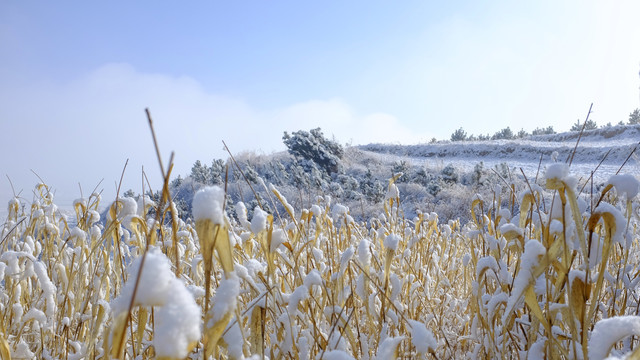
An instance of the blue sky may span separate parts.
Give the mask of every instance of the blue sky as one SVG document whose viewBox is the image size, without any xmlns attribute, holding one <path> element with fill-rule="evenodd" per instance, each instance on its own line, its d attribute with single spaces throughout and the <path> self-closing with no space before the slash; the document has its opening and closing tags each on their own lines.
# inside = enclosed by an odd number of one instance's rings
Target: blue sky
<svg viewBox="0 0 640 360">
<path fill-rule="evenodd" d="M 418 1 L 247 1 L 243 2 L 193 1 L 184 3 L 141 1 L 79 2 L 7 1 L 0 3 L 0 152 L 0 168 L 27 197 L 38 179 L 29 170 L 34 170 L 68 202 L 79 196 L 78 182 L 87 193 L 102 179 L 106 194 L 112 194 L 126 158 L 130 160 L 124 187 L 139 191 L 142 166 L 157 187 L 158 171 L 143 108 L 150 107 L 165 160 L 171 151 L 177 152 L 175 174 L 187 174 L 194 161 L 225 157 L 221 142 L 223 138 L 234 152 L 253 151 L 264 153 L 282 150 L 282 132 L 319 127 L 342 142 L 355 144 L 375 142 L 414 143 L 447 138 L 459 126 L 471 133 L 493 133 L 509 125 L 514 131 L 552 125 L 557 130 L 566 130 L 594 104 L 593 119 L 600 124 L 626 121 L 629 113 L 640 105 L 640 21 L 640 3 L 632 1 L 538 1 L 534 2 Z M 12 191 L 4 178 L 0 186 L 0 201 L 5 204 Z"/>
</svg>

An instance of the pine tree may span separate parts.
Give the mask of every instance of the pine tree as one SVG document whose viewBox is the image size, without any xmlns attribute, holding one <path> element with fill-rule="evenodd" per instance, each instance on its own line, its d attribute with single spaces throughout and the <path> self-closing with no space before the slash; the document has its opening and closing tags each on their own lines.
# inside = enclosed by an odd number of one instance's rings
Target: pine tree
<svg viewBox="0 0 640 360">
<path fill-rule="evenodd" d="M 630 113 L 628 123 L 630 125 L 640 124 L 640 108 L 638 108 L 633 111 L 633 112 Z"/>
<path fill-rule="evenodd" d="M 206 165 L 204 165 L 197 159 L 191 170 L 191 174 L 190 175 L 193 180 L 198 183 L 203 184 L 209 184 L 210 178 L 210 174 L 209 170 Z"/>
<path fill-rule="evenodd" d="M 335 141 L 326 139 L 319 127 L 308 132 L 302 130 L 295 132 L 290 135 L 285 131 L 283 141 L 287 147 L 290 154 L 299 159 L 304 159 L 312 161 L 319 166 L 322 170 L 328 174 L 337 173 L 340 168 L 340 161 L 344 155 L 344 151 L 341 145 Z"/>
</svg>

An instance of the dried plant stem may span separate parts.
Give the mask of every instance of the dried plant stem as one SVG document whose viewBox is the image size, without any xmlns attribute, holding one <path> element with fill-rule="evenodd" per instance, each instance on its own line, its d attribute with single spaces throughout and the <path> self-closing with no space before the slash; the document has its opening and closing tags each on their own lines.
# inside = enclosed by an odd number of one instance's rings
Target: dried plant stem
<svg viewBox="0 0 640 360">
<path fill-rule="evenodd" d="M 572 163 L 580 141 L 585 129 L 587 122 L 592 111 L 593 103 L 591 103 L 590 107 L 582 127 L 579 133 L 574 149 L 567 160 L 568 164 L 571 165 Z"/>
</svg>

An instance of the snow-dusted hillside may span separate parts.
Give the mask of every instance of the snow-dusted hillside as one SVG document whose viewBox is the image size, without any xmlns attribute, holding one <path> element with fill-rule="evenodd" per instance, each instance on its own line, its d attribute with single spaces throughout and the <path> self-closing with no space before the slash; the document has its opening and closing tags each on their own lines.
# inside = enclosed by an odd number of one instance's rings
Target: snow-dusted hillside
<svg viewBox="0 0 640 360">
<path fill-rule="evenodd" d="M 334 201 L 348 206 L 356 218 L 365 219 L 374 214 L 386 191 L 388 180 L 396 173 L 403 172 L 404 176 L 397 181 L 406 215 L 410 218 L 419 212 L 437 211 L 443 219 L 468 218 L 471 198 L 477 193 L 488 195 L 496 184 L 516 183 L 523 187 L 521 168 L 529 180 L 539 179 L 548 165 L 557 162 L 565 162 L 573 152 L 578 140 L 577 131 L 557 134 L 535 136 L 514 140 L 472 141 L 453 142 L 447 141 L 419 145 L 375 144 L 347 147 L 340 160 L 339 171 L 331 174 L 324 173 L 308 161 L 299 161 L 285 151 L 268 155 L 257 155 L 251 152 L 243 152 L 235 157 L 255 189 L 250 188 L 233 163 L 228 161 L 230 172 L 228 191 L 232 202 L 241 201 L 246 202 L 250 212 L 257 204 L 253 191 L 264 199 L 269 198 L 268 184 L 276 185 L 298 207 L 310 207 L 318 196 L 330 195 Z M 593 172 L 593 184 L 595 188 L 617 172 L 640 140 L 640 125 L 609 127 L 585 132 L 579 141 L 570 171 L 579 181 L 581 186 L 589 184 Z M 215 160 L 216 170 L 205 165 L 211 163 L 211 159 L 201 159 L 205 171 L 217 171 L 216 175 L 204 176 L 202 180 L 195 179 L 189 174 L 181 174 L 182 178 L 172 184 L 172 193 L 184 216 L 190 216 L 190 205 L 194 192 L 205 185 L 220 184 L 224 176 L 225 160 Z M 640 172 L 640 165 L 636 153 L 626 163 L 621 172 L 637 176 Z M 62 206 L 59 210 L 72 215 L 73 209 Z M 2 219 L 6 218 L 6 206 L 2 206 L 0 213 Z M 29 189 L 29 184 L 18 184 Z"/>
<path fill-rule="evenodd" d="M 572 154 L 578 141 L 579 132 L 567 132 L 558 134 L 531 136 L 523 139 L 511 140 L 470 141 L 452 142 L 448 141 L 426 144 L 408 145 L 372 144 L 359 147 L 363 151 L 370 153 L 383 154 L 387 161 L 396 161 L 400 159 L 419 164 L 445 164 L 452 163 L 462 169 L 469 169 L 482 160 L 489 167 L 502 163 L 518 168 L 522 167 L 526 174 L 537 171 L 540 160 L 543 166 L 552 161 L 565 162 Z M 617 171 L 640 140 L 640 124 L 631 126 L 614 126 L 595 130 L 585 131 L 579 141 L 572 164 L 572 172 L 588 177 L 591 171 L 604 159 L 602 164 L 594 175 L 595 179 L 602 181 Z M 624 172 L 640 174 L 640 170 L 637 158 L 633 158 L 625 165 Z M 554 153 L 558 154 L 554 161 Z"/>
</svg>

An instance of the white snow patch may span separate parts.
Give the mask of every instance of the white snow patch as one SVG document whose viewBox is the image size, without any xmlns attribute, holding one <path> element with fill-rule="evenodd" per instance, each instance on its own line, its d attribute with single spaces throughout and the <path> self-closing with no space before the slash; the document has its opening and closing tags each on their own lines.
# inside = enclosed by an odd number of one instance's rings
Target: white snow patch
<svg viewBox="0 0 640 360">
<path fill-rule="evenodd" d="M 629 174 L 622 174 L 618 175 L 614 175 L 610 177 L 606 185 L 610 184 L 614 186 L 617 193 L 621 196 L 625 196 L 629 200 L 633 199 L 637 195 L 640 190 L 640 182 L 633 176 Z"/>
<path fill-rule="evenodd" d="M 602 201 L 594 211 L 594 213 L 608 213 L 612 215 L 614 219 L 615 223 L 615 231 L 612 239 L 614 242 L 618 242 L 624 245 L 623 240 L 623 235 L 626 224 L 626 220 L 622 214 L 617 208 L 610 204 Z"/>
<path fill-rule="evenodd" d="M 503 322 L 506 322 L 508 317 L 515 306 L 522 296 L 527 287 L 535 281 L 533 278 L 533 271 L 539 263 L 539 258 L 546 253 L 546 248 L 538 240 L 530 239 L 525 244 L 525 249 L 521 259 L 520 269 L 514 281 L 511 295 L 507 304 L 505 312 L 503 316 Z"/>
<path fill-rule="evenodd" d="M 211 320 L 214 324 L 224 317 L 229 312 L 234 311 L 237 305 L 237 301 L 240 291 L 240 286 L 239 279 L 236 274 L 233 272 L 229 274 L 228 278 L 221 280 L 212 301 L 213 302 L 213 306 L 211 310 L 213 316 Z"/>
<path fill-rule="evenodd" d="M 399 235 L 391 233 L 384 240 L 383 244 L 386 248 L 394 251 L 396 250 L 401 239 Z"/>
<path fill-rule="evenodd" d="M 308 298 L 309 294 L 309 288 L 305 285 L 301 285 L 295 289 L 293 293 L 289 297 L 289 302 L 287 308 L 290 315 L 294 316 L 297 312 L 297 308 L 300 302 Z"/>
<path fill-rule="evenodd" d="M 416 347 L 417 352 L 425 356 L 429 351 L 429 349 L 435 350 L 437 347 L 437 342 L 432 332 L 428 329 L 427 329 L 425 324 L 421 322 L 413 320 L 408 320 L 411 327 L 411 340 L 412 344 Z"/>
<path fill-rule="evenodd" d="M 315 269 L 313 269 L 308 273 L 303 281 L 303 284 L 310 289 L 314 285 L 322 286 L 322 279 L 321 275 L 319 271 Z"/>
<path fill-rule="evenodd" d="M 516 232 L 519 236 L 523 236 L 524 233 L 523 230 L 514 224 L 510 223 L 504 223 L 500 228 L 500 232 L 504 234 L 508 232 L 512 231 Z"/>
<path fill-rule="evenodd" d="M 200 220 L 209 219 L 215 224 L 224 224 L 224 217 L 223 206 L 225 202 L 225 194 L 223 189 L 217 186 L 208 186 L 197 191 L 193 199 L 193 216 L 196 221 Z"/>
<path fill-rule="evenodd" d="M 613 346 L 619 341 L 628 336 L 635 335 L 640 335 L 640 316 L 619 316 L 601 320 L 596 323 L 591 335 L 589 342 L 589 358 L 595 360 L 599 360 L 607 357 Z"/>
<path fill-rule="evenodd" d="M 479 259 L 478 259 L 476 271 L 476 277 L 480 277 L 480 274 L 488 270 L 488 269 L 492 269 L 494 271 L 496 275 L 500 272 L 496 259 L 492 256 L 486 256 Z"/>
<path fill-rule="evenodd" d="M 370 266 L 371 259 L 371 255 L 370 248 L 371 242 L 367 239 L 362 239 L 359 244 L 358 247 L 358 259 L 362 266 L 366 268 L 366 267 Z"/>
<path fill-rule="evenodd" d="M 311 213 L 317 217 L 318 217 L 322 216 L 323 212 L 320 206 L 314 204 L 311 208 Z"/>
<path fill-rule="evenodd" d="M 254 234 L 258 234 L 262 231 L 265 231 L 267 227 L 267 221 L 268 213 L 263 210 L 257 205 L 254 210 L 253 217 L 251 223 L 251 230 Z"/>
<path fill-rule="evenodd" d="M 341 216 L 347 216 L 349 209 L 345 206 L 341 204 L 335 204 L 332 210 L 332 216 L 334 220 L 334 222 L 337 222 Z"/>
<path fill-rule="evenodd" d="M 349 262 L 353 256 L 354 252 L 354 247 L 350 246 L 341 254 L 340 261 L 340 270 L 341 272 L 345 270 L 348 265 Z"/>
<path fill-rule="evenodd" d="M 391 184 L 389 187 L 387 192 L 385 196 L 385 200 L 394 199 L 399 198 L 399 190 L 396 184 Z"/>
<path fill-rule="evenodd" d="M 176 278 L 172 271 L 169 259 L 157 248 L 153 248 L 147 253 L 135 296 L 134 306 L 159 306 L 155 313 L 156 325 L 154 335 L 154 346 L 157 356 L 162 356 L 174 358 L 185 358 L 188 353 L 188 346 L 199 339 L 201 335 L 201 312 L 192 295 L 181 280 Z M 123 287 L 121 294 L 109 305 L 116 315 L 127 310 L 131 300 L 142 261 L 141 257 L 135 259 L 128 269 L 129 273 L 128 280 Z"/>
<path fill-rule="evenodd" d="M 246 229 L 250 229 L 250 224 L 247 218 L 247 210 L 245 204 L 242 202 L 238 202 L 235 206 L 235 210 L 239 221 L 242 227 Z"/>
<path fill-rule="evenodd" d="M 270 250 L 271 252 L 275 252 L 278 247 L 282 244 L 288 241 L 287 233 L 283 230 L 279 228 L 275 230 L 274 230 L 272 234 L 272 238 L 270 246 Z"/>
<path fill-rule="evenodd" d="M 397 348 L 402 340 L 406 339 L 403 335 L 398 337 L 388 337 L 379 345 L 376 360 L 396 360 L 395 353 Z"/>
<path fill-rule="evenodd" d="M 568 177 L 569 171 L 569 165 L 564 163 L 556 163 L 548 166 L 545 173 L 545 178 L 548 180 L 555 179 L 563 181 Z"/>
<path fill-rule="evenodd" d="M 240 329 L 236 320 L 232 320 L 232 325 L 226 332 L 223 337 L 225 342 L 228 344 L 227 348 L 230 358 L 235 359 L 244 359 L 243 348 L 244 340 Z"/>
<path fill-rule="evenodd" d="M 323 359 L 330 360 L 355 360 L 355 358 L 351 356 L 347 353 L 345 351 L 339 350 L 332 350 L 324 353 Z"/>
</svg>

